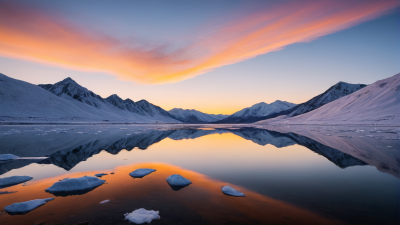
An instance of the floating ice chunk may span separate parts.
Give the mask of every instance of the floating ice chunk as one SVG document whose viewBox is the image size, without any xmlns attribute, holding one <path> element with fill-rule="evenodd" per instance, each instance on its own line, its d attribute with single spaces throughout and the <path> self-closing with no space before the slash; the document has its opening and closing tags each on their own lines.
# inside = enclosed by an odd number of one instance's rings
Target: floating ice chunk
<svg viewBox="0 0 400 225">
<path fill-rule="evenodd" d="M 101 177 L 105 175 L 109 175 L 105 173 L 98 173 L 100 174 L 95 174 L 96 177 Z"/>
<path fill-rule="evenodd" d="M 236 190 L 228 185 L 223 187 L 222 188 L 222 192 L 227 195 L 239 197 L 245 196 L 246 195 L 241 192 Z"/>
<path fill-rule="evenodd" d="M 0 191 L 0 195 L 3 194 L 8 194 L 15 193 L 18 191 L 6 191 L 4 192 Z"/>
<path fill-rule="evenodd" d="M 110 202 L 110 200 L 106 199 L 108 200 L 101 201 L 100 204 L 102 204 Z"/>
<path fill-rule="evenodd" d="M 15 203 L 11 205 L 6 206 L 4 209 L 6 211 L 11 214 L 23 214 L 28 212 L 40 206 L 45 204 L 49 201 L 54 200 L 54 198 L 46 198 L 44 199 L 37 199 L 29 201 L 19 203 Z"/>
<path fill-rule="evenodd" d="M 181 175 L 175 174 L 170 176 L 166 179 L 166 180 L 170 186 L 180 187 L 184 187 L 192 183 L 191 181 L 186 178 L 182 177 Z"/>
<path fill-rule="evenodd" d="M 57 196 L 60 196 L 77 195 L 86 193 L 101 185 L 106 181 L 102 180 L 96 177 L 88 176 L 83 176 L 85 177 L 75 178 L 66 178 L 53 184 L 52 186 L 46 189 L 46 191 L 51 193 Z"/>
<path fill-rule="evenodd" d="M 10 176 L 12 177 L 1 178 L 0 181 L 0 188 L 3 188 L 11 186 L 22 183 L 26 182 L 32 179 L 33 179 L 33 177 L 27 176 Z"/>
<path fill-rule="evenodd" d="M 141 178 L 151 173 L 157 171 L 154 169 L 140 168 L 142 169 L 138 169 L 130 173 L 129 175 L 135 178 Z"/>
<path fill-rule="evenodd" d="M 124 214 L 125 218 L 125 220 L 128 220 L 133 223 L 138 224 L 149 223 L 153 220 L 156 219 L 160 219 L 159 212 L 160 211 L 147 210 L 143 208 L 139 208 L 141 209 L 134 210 L 132 213 L 128 213 Z"/>
<path fill-rule="evenodd" d="M 0 154 L 0 162 L 3 161 L 15 160 L 20 158 L 21 157 L 11 154 Z"/>
</svg>

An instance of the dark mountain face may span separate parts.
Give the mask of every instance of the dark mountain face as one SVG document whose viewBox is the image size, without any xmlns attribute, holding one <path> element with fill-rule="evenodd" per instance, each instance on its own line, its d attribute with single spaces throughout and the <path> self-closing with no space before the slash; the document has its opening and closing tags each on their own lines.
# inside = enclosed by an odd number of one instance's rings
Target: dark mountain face
<svg viewBox="0 0 400 225">
<path fill-rule="evenodd" d="M 360 84 L 350 84 L 343 82 L 339 82 L 333 86 L 323 93 L 319 95 L 304 103 L 298 105 L 292 109 L 290 113 L 286 114 L 282 114 L 284 115 L 288 115 L 291 117 L 306 113 L 313 110 L 318 108 L 328 103 L 355 92 L 367 86 L 368 85 Z"/>
<path fill-rule="evenodd" d="M 70 78 L 67 78 L 55 84 L 40 84 L 37 86 L 41 87 L 58 96 L 61 97 L 72 100 L 76 100 L 94 107 L 103 109 L 108 110 L 118 109 L 119 110 L 127 111 L 145 116 L 155 117 L 158 119 L 163 120 L 165 117 L 170 119 L 179 120 L 165 110 L 159 107 L 152 104 L 145 100 L 138 101 L 136 103 L 130 99 L 123 100 L 116 94 L 112 95 L 105 99 L 89 90 L 83 87 Z"/>
<path fill-rule="evenodd" d="M 150 115 L 160 115 L 172 118 L 178 120 L 180 120 L 176 118 L 167 111 L 158 106 L 152 104 L 145 100 L 141 100 L 137 102 L 136 103 L 136 104 L 138 107 L 139 108 L 145 112 Z"/>
<path fill-rule="evenodd" d="M 114 94 L 105 99 L 105 100 L 113 106 L 121 110 L 125 110 L 128 111 L 142 115 L 147 115 L 143 112 L 145 111 L 140 110 L 135 102 L 130 99 L 122 100 L 118 95 Z"/>
<path fill-rule="evenodd" d="M 246 118 L 238 117 L 234 117 L 232 116 L 220 121 L 214 123 L 251 123 L 263 120 L 274 118 L 282 115 L 286 115 L 292 117 L 309 112 L 318 108 L 328 103 L 336 100 L 340 98 L 353 93 L 367 86 L 368 85 L 362 84 L 351 84 L 343 82 L 338 82 L 338 83 L 329 88 L 328 90 L 304 103 L 295 106 L 289 109 L 285 110 L 265 116 L 251 116 Z"/>
<path fill-rule="evenodd" d="M 103 104 L 105 103 L 105 100 L 98 95 L 97 95 L 85 88 L 76 83 L 74 80 L 68 77 L 69 78 L 64 79 L 64 80 L 54 84 L 55 85 L 49 84 L 39 84 L 38 86 L 60 97 L 69 98 L 66 96 L 68 96 L 83 103 L 90 105 L 94 107 L 98 108 Z"/>
<path fill-rule="evenodd" d="M 214 122 L 217 123 L 245 123 L 254 122 L 258 121 L 258 118 L 263 118 L 269 116 L 269 115 L 278 113 L 287 110 L 297 105 L 295 104 L 283 101 L 278 100 L 274 102 L 270 104 L 269 104 L 262 102 L 236 112 L 230 116 L 221 120 Z"/>
</svg>

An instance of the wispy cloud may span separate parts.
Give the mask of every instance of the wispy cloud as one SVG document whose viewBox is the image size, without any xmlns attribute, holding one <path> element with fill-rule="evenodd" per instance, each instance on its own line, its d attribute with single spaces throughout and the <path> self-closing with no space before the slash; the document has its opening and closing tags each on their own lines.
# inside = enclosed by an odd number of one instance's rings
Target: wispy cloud
<svg viewBox="0 0 400 225">
<path fill-rule="evenodd" d="M 0 3 L 0 55 L 8 57 L 30 60 L 58 65 L 69 68 L 93 71 L 103 71 L 115 75 L 121 79 L 150 84 L 175 82 L 194 77 L 222 66 L 235 63 L 273 51 L 279 50 L 290 44 L 311 41 L 316 38 L 342 30 L 378 16 L 399 6 L 399 2 L 394 0 L 366 1 L 353 1 L 328 0 L 324 1 L 294 1 L 260 9 L 217 28 L 204 29 L 204 35 L 196 41 L 177 50 L 172 50 L 168 44 L 158 45 L 149 45 L 135 39 L 125 40 L 120 40 L 108 35 L 88 31 L 56 16 L 37 10 L 27 9 L 18 4 Z M 176 46 L 175 42 L 170 46 Z"/>
</svg>

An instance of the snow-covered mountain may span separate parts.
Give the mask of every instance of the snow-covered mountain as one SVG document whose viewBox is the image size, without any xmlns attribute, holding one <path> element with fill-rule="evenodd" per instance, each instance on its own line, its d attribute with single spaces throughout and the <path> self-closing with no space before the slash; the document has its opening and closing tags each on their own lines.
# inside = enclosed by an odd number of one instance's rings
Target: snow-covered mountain
<svg viewBox="0 0 400 225">
<path fill-rule="evenodd" d="M 295 104 L 284 101 L 283 101 L 278 100 L 270 104 L 268 104 L 263 102 L 259 103 L 247 108 L 245 108 L 220 121 L 217 121 L 217 123 L 244 123 L 253 122 L 261 120 L 270 115 L 282 112 L 283 111 L 290 109 L 295 106 L 297 105 Z"/>
<path fill-rule="evenodd" d="M 329 88 L 328 90 L 304 103 L 298 105 L 287 111 L 289 117 L 293 117 L 298 115 L 303 114 L 318 108 L 328 103 L 336 100 L 344 96 L 348 95 L 357 91 L 367 86 L 368 85 L 362 84 L 351 84 L 343 82 L 338 82 L 338 83 Z"/>
<path fill-rule="evenodd" d="M 114 94 L 105 99 L 78 84 L 72 79 L 68 77 L 62 81 L 59 82 L 53 85 L 51 84 L 39 84 L 39 86 L 45 89 L 58 96 L 72 101 L 76 101 L 76 100 L 94 107 L 97 108 L 109 111 L 124 111 L 134 113 L 134 115 L 138 114 L 142 116 L 148 117 L 161 122 L 177 122 L 175 118 L 165 110 L 148 102 L 145 100 L 141 100 L 136 103 L 130 99 L 122 100 L 118 95 Z"/>
<path fill-rule="evenodd" d="M 299 115 L 294 117 L 282 116 L 273 119 L 257 122 L 262 124 L 267 123 L 303 124 L 400 124 L 400 73 L 391 77 L 376 82 L 351 94 L 324 105 L 319 108 L 304 114 Z"/>
<path fill-rule="evenodd" d="M 195 110 L 184 109 L 178 108 L 174 108 L 169 111 L 169 113 L 173 115 L 176 118 L 183 122 L 190 123 L 202 123 L 213 122 L 224 119 L 225 118 L 229 116 L 230 115 L 216 114 L 208 114 Z"/>
<path fill-rule="evenodd" d="M 125 110 L 121 110 L 116 107 L 112 107 L 112 104 L 103 99 L 99 96 L 80 86 L 71 79 L 66 79 L 56 85 L 41 85 L 41 87 L 0 74 L 0 120 L 6 121 L 45 122 L 53 121 L 68 122 L 104 122 L 104 120 L 112 122 L 151 123 L 159 122 L 180 123 L 180 122 L 170 117 L 162 116 L 155 116 L 143 115 Z M 54 94 L 44 89 L 45 88 L 51 90 Z"/>
</svg>

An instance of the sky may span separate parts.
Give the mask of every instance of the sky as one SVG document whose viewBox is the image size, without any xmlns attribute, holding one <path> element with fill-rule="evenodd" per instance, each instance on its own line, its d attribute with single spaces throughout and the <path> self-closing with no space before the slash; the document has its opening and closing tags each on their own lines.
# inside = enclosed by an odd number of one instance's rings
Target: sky
<svg viewBox="0 0 400 225">
<path fill-rule="evenodd" d="M 302 1 L 292 0 L 275 1 L 261 0 L 240 1 L 236 0 L 194 0 L 102 1 L 0 0 L 0 72 L 13 78 L 36 84 L 54 83 L 70 77 L 83 86 L 105 98 L 113 94 L 136 101 L 144 99 L 167 110 L 174 108 L 194 109 L 207 113 L 230 114 L 260 102 L 270 103 L 279 100 L 300 104 L 321 93 L 339 81 L 368 84 L 400 73 L 400 0 L 306 0 Z"/>
</svg>

